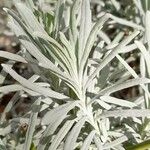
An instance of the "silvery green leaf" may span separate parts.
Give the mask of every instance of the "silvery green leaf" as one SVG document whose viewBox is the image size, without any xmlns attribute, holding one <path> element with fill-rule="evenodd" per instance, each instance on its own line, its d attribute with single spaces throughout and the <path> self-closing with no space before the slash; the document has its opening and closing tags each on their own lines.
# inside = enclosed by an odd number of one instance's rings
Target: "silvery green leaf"
<svg viewBox="0 0 150 150">
<path fill-rule="evenodd" d="M 0 149 L 3 150 L 7 150 L 2 140 L 0 138 Z"/>
<path fill-rule="evenodd" d="M 28 8 L 25 4 L 21 3 L 15 3 L 15 5 L 18 11 L 25 23 L 29 28 L 31 32 L 36 31 L 44 32 L 45 34 L 45 32 L 42 26 L 38 21 L 31 10 L 31 9 Z"/>
<path fill-rule="evenodd" d="M 58 34 L 62 19 L 64 8 L 65 0 L 58 0 L 55 14 L 54 25 L 54 29 L 53 29 L 55 34 L 54 37 L 57 38 Z"/>
<path fill-rule="evenodd" d="M 115 0 L 111 0 L 112 4 L 113 4 L 117 11 L 119 11 L 121 6 L 119 2 Z"/>
<path fill-rule="evenodd" d="M 89 87 L 88 86 L 99 72 L 114 58 L 119 52 L 121 48 L 125 46 L 134 38 L 139 34 L 139 31 L 136 31 L 134 32 L 125 39 L 116 47 L 109 53 L 99 65 L 93 73 L 94 74 L 90 75 L 86 83 L 85 88 Z"/>
<path fill-rule="evenodd" d="M 80 24 L 79 39 L 79 43 L 78 58 L 80 63 L 80 61 L 82 56 L 85 48 L 86 43 L 90 33 L 91 29 L 92 22 L 91 21 L 91 15 L 90 4 L 90 0 L 82 0 L 81 9 L 81 15 Z"/>
<path fill-rule="evenodd" d="M 26 3 L 28 7 L 30 7 L 31 10 L 34 11 L 35 6 L 33 2 L 33 0 L 26 0 Z"/>
<path fill-rule="evenodd" d="M 149 60 L 150 56 L 149 52 L 147 51 L 145 47 L 142 43 L 143 42 L 137 41 L 135 41 L 135 43 L 141 52 L 144 57 L 147 67 L 148 74 L 150 75 L 150 69 L 149 68 L 150 64 Z"/>
<path fill-rule="evenodd" d="M 48 41 L 49 42 L 53 45 L 54 45 L 51 49 L 52 53 L 57 57 L 59 58 L 57 60 L 61 61 L 63 63 L 63 67 L 64 65 L 68 70 L 68 71 L 72 72 L 74 70 L 73 68 L 74 64 L 73 64 L 71 59 L 69 55 L 68 56 L 68 52 L 67 49 L 63 48 L 59 43 L 49 36 L 45 34 L 39 32 L 35 32 L 32 34 L 36 37 L 38 37 L 44 40 L 44 41 Z M 63 69 L 65 69 L 64 67 Z"/>
<path fill-rule="evenodd" d="M 37 116 L 39 111 L 40 102 L 40 98 L 36 100 L 32 106 L 32 108 L 29 121 L 28 125 L 29 125 L 27 130 L 25 142 L 23 149 L 26 150 L 30 150 L 31 144 L 32 144 L 33 134 L 35 130 L 35 127 L 37 123 L 36 124 L 37 120 Z"/>
<path fill-rule="evenodd" d="M 100 139 L 96 134 L 94 137 L 94 141 L 96 146 L 98 150 L 103 150 L 103 148 L 102 143 Z"/>
<path fill-rule="evenodd" d="M 42 54 L 39 50 L 30 40 L 27 36 L 26 34 L 27 30 L 26 28 L 19 18 L 11 11 L 7 9 L 7 12 L 20 24 L 16 25 L 13 21 L 9 22 L 9 25 L 13 30 L 16 34 L 18 36 L 24 37 L 25 38 L 21 39 L 20 40 L 24 46 L 29 52 L 32 55 L 39 61 L 41 66 L 51 70 L 52 71 L 53 69 L 53 73 L 55 73 L 60 77 L 64 76 L 63 77 L 63 79 L 64 79 L 68 82 L 70 82 L 69 76 L 67 76 L 48 59 Z M 44 35 L 46 37 L 48 37 L 48 39 L 52 39 L 52 42 L 54 42 L 54 44 L 60 48 L 61 48 L 59 44 L 53 39 L 51 38 L 45 33 L 46 34 L 41 34 Z M 20 26 L 21 23 L 21 28 Z M 23 31 L 24 30 L 26 31 Z"/>
<path fill-rule="evenodd" d="M 110 96 L 101 96 L 100 99 L 101 100 L 107 103 L 113 104 L 117 105 L 131 108 L 137 106 L 135 103 L 125 100 L 117 98 Z"/>
<path fill-rule="evenodd" d="M 113 15 L 110 15 L 110 18 L 114 20 L 116 22 L 120 24 L 128 26 L 138 30 L 143 30 L 144 32 L 144 28 L 141 26 L 133 22 L 120 18 Z"/>
<path fill-rule="evenodd" d="M 150 21 L 149 23 L 150 15 L 150 11 L 147 11 L 146 14 L 145 19 L 145 23 L 146 33 L 145 31 L 147 42 L 148 42 L 149 50 L 150 48 Z"/>
<path fill-rule="evenodd" d="M 110 105 L 105 102 L 98 99 L 94 99 L 96 100 L 92 100 L 89 104 L 96 102 L 102 107 L 106 109 L 107 110 L 111 109 L 111 105 Z"/>
<path fill-rule="evenodd" d="M 63 78 L 63 80 L 65 76 L 65 78 L 69 78 L 64 74 L 66 73 L 64 73 L 58 68 L 49 60 L 45 57 L 33 43 L 27 38 L 28 39 L 20 39 L 20 40 L 24 46 L 29 52 L 32 56 L 33 56 L 39 61 L 40 65 L 46 68 L 51 70 L 52 71 L 53 69 L 53 72 L 60 76 L 64 76 Z M 24 37 L 27 37 L 26 33 L 18 26 L 12 22 L 9 22 L 9 25 L 13 30 L 16 34 L 18 36 L 24 35 Z M 69 79 L 66 79 L 66 81 L 69 81 Z"/>
<path fill-rule="evenodd" d="M 109 14 L 105 14 L 105 15 L 101 17 L 97 23 L 92 27 L 94 28 L 92 28 L 86 43 L 83 54 L 81 58 L 80 69 L 80 76 L 82 76 L 82 72 L 84 69 L 85 64 L 87 60 L 92 47 L 95 41 L 96 35 L 97 35 L 99 30 L 103 27 L 103 25 L 109 18 Z"/>
<path fill-rule="evenodd" d="M 52 141 L 52 142 L 48 150 L 56 150 L 59 145 L 63 139 L 67 134 L 71 128 L 74 122 L 74 120 L 70 121 L 67 121 L 60 130 Z"/>
<path fill-rule="evenodd" d="M 91 131 L 90 133 L 85 140 L 81 148 L 81 150 L 87 150 L 89 147 L 91 143 L 96 132 L 95 130 Z"/>
<path fill-rule="evenodd" d="M 111 117 L 145 117 L 150 116 L 150 110 L 148 109 L 129 109 L 125 110 L 120 110 L 108 111 L 103 113 L 98 117 L 97 118 L 97 119 Z"/>
<path fill-rule="evenodd" d="M 150 79 L 146 78 L 138 78 L 134 79 L 131 79 L 126 81 L 122 83 L 115 84 L 100 91 L 99 93 L 94 99 L 100 96 L 101 95 L 108 95 L 117 91 L 127 88 L 137 85 L 146 83 L 150 83 Z"/>
<path fill-rule="evenodd" d="M 131 44 L 129 45 L 128 45 L 124 47 L 120 50 L 120 53 L 127 53 L 132 52 L 132 51 L 137 49 L 137 45 L 135 44 Z"/>
<path fill-rule="evenodd" d="M 72 129 L 66 139 L 64 147 L 64 150 L 73 150 L 75 147 L 77 139 L 82 128 L 86 120 L 86 117 L 84 117 L 80 119 Z"/>
<path fill-rule="evenodd" d="M 19 62 L 26 63 L 28 62 L 21 56 L 8 52 L 4 51 L 0 51 L 0 57 L 6 58 L 12 60 Z"/>
<path fill-rule="evenodd" d="M 68 102 L 65 104 L 59 106 L 55 108 L 50 111 L 47 112 L 42 119 L 42 124 L 44 125 L 48 125 L 49 124 L 58 117 L 60 117 L 62 115 L 67 115 L 67 113 L 77 105 L 77 104 L 76 100 L 74 103 L 74 101 L 72 102 Z M 52 117 L 49 117 L 50 116 Z"/>
<path fill-rule="evenodd" d="M 30 82 L 24 78 L 22 77 L 18 74 L 12 69 L 11 68 L 10 66 L 4 64 L 2 65 L 6 72 L 8 73 L 15 79 L 24 86 L 30 89 L 35 91 L 36 92 L 40 93 L 46 96 L 52 97 L 58 99 L 68 99 L 68 97 L 59 93 L 58 93 L 54 91 L 49 88 L 46 88 L 40 87 L 35 84 Z"/>
<path fill-rule="evenodd" d="M 133 1 L 138 9 L 139 9 L 140 13 L 140 14 L 144 16 L 145 14 L 144 9 L 142 7 L 142 3 L 141 2 L 143 1 L 139 0 L 133 0 Z"/>
<path fill-rule="evenodd" d="M 44 40 L 46 40 L 50 42 L 51 44 L 55 45 L 53 53 L 54 53 L 54 56 L 56 52 L 56 56 L 58 55 L 60 59 L 58 60 L 61 60 L 64 65 L 65 67 L 66 65 L 66 67 L 73 77 L 74 73 L 74 67 L 73 69 L 74 64 L 73 64 L 71 59 L 68 55 L 68 51 L 62 47 L 59 43 L 49 36 L 40 32 L 35 32 L 33 33 L 35 37 L 36 36 L 42 38 Z"/>
<path fill-rule="evenodd" d="M 139 77 L 135 71 L 128 65 L 126 61 L 124 61 L 124 60 L 120 55 L 116 55 L 117 58 L 122 64 L 130 73 L 134 78 L 138 78 Z M 141 87 L 150 98 L 150 94 L 148 90 L 145 85 L 141 84 L 140 85 Z M 146 58 L 145 54 L 144 55 Z M 141 47 L 139 48 L 141 49 Z M 143 50 L 141 50 L 141 51 L 142 51 Z M 148 55 L 149 55 L 149 54 L 148 53 Z M 147 61 L 148 61 L 148 60 L 147 59 Z M 148 68 L 148 70 L 149 70 L 149 69 Z"/>
<path fill-rule="evenodd" d="M 58 118 L 54 117 L 56 118 L 52 120 L 46 129 L 43 133 L 38 144 L 37 149 L 38 150 L 44 150 L 46 146 L 46 143 L 47 145 L 50 141 L 51 136 L 53 135 L 55 131 L 62 122 L 67 116 L 66 114 L 61 114 L 63 115 L 56 117 Z"/>
<path fill-rule="evenodd" d="M 123 136 L 119 138 L 103 146 L 103 149 L 108 149 L 119 145 L 120 144 L 121 144 L 129 139 L 125 136 Z"/>
<path fill-rule="evenodd" d="M 110 44 L 111 42 L 111 41 L 107 34 L 104 32 L 100 30 L 98 35 L 99 35 L 100 38 L 106 42 L 106 44 Z"/>
<path fill-rule="evenodd" d="M 119 32 L 115 37 L 111 43 L 112 44 L 119 43 L 120 41 L 123 37 L 125 33 L 123 32 Z"/>
<path fill-rule="evenodd" d="M 78 90 L 78 88 L 75 82 L 70 77 L 67 73 L 68 72 L 63 72 L 57 67 L 48 59 L 45 57 L 33 43 L 33 42 L 29 41 L 31 40 L 27 38 L 29 37 L 26 38 L 28 39 L 21 39 L 21 41 L 22 43 L 29 52 L 32 55 L 39 61 L 39 65 L 45 68 L 50 69 L 54 74 L 58 74 L 56 75 L 63 78 L 62 79 L 66 81 L 71 87 L 72 88 L 74 89 L 77 95 L 78 95 L 77 88 Z M 7 9 L 7 11 L 19 24 L 17 25 L 15 25 L 15 24 L 11 22 L 10 25 L 11 27 L 19 37 L 19 35 L 24 35 L 25 37 L 27 36 L 24 32 L 23 30 L 27 30 L 25 26 L 22 23 L 20 19 L 20 18 L 17 17 L 14 13 Z M 58 46 L 56 47 L 60 48 L 60 44 L 59 46 L 58 44 L 55 40 L 51 41 L 54 42 L 55 46 Z M 49 37 L 48 37 L 47 33 L 41 32 L 38 33 L 43 33 L 42 35 L 46 36 L 46 38 L 47 36 L 49 40 L 51 38 Z M 71 61 L 69 61 L 69 65 L 67 61 L 67 63 L 69 68 L 72 68 L 71 71 L 73 70 L 71 63 L 70 65 Z M 19 25 L 20 24 L 21 24 L 21 28 L 20 29 Z M 66 57 L 65 54 L 64 57 Z"/>
<path fill-rule="evenodd" d="M 2 93 L 6 93 L 6 94 L 10 92 L 14 92 L 18 91 L 23 90 L 23 86 L 22 86 L 18 84 L 12 84 L 14 85 L 9 85 L 1 86 L 0 89 L 1 94 Z"/>
<path fill-rule="evenodd" d="M 74 49 L 70 43 L 62 32 L 58 33 L 60 34 L 60 39 L 66 48 L 68 54 L 71 59 L 71 61 L 74 63 L 71 65 L 74 65 L 74 70 L 77 70 L 77 65 L 76 67 L 77 61 L 77 59 L 75 55 Z"/>
<path fill-rule="evenodd" d="M 77 40 L 78 33 L 77 26 L 77 20 L 76 16 L 78 12 L 79 7 L 81 2 L 80 0 L 76 0 L 75 2 L 74 0 L 72 7 L 71 6 L 70 17 L 70 31 L 71 31 L 70 35 L 71 33 L 70 38 L 71 42 L 74 44 L 74 46 L 73 44 L 74 48 Z"/>
</svg>

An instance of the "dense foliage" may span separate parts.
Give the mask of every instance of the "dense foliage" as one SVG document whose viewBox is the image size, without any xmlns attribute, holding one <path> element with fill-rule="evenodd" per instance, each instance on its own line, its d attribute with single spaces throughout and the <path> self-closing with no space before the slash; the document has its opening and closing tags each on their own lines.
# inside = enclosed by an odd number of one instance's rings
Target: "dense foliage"
<svg viewBox="0 0 150 150">
<path fill-rule="evenodd" d="M 0 97 L 10 92 L 15 93 L 3 112 L 0 117 L 0 149 L 5 150 L 11 149 L 22 150 L 71 150 L 75 149 L 88 150 L 108 150 L 141 149 L 149 148 L 150 128 L 150 122 L 149 118 L 150 114 L 150 93 L 149 88 L 150 78 L 150 21 L 150 13 L 148 10 L 150 6 L 147 0 L 118 1 L 114 0 L 101 1 L 97 0 L 79 0 L 37 1 L 27 0 L 23 2 L 19 0 L 14 0 L 15 10 L 4 8 L 9 16 L 9 20 L 8 25 L 18 38 L 21 44 L 21 48 L 19 52 L 15 54 L 4 51 L 0 51 L 0 56 L 9 60 L 5 63 L 1 64 L 2 68 L 0 75 Z M 30 108 L 22 114 L 12 115 L 12 119 L 6 118 L 8 112 L 13 113 L 14 107 L 20 103 L 23 97 L 27 97 L 31 100 L 29 104 Z M 14 70 L 13 65 L 17 62 L 22 63 L 32 70 L 29 78 L 23 76 Z M 5 84 L 8 73 L 16 82 L 10 85 Z M 134 94 L 131 93 L 134 89 Z"/>
</svg>

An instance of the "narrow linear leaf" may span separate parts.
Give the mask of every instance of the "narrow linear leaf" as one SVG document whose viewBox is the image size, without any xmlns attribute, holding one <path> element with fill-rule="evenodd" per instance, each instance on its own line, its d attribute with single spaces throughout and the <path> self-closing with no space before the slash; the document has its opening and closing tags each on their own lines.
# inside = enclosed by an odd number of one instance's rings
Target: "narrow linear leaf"
<svg viewBox="0 0 150 150">
<path fill-rule="evenodd" d="M 131 27 L 135 29 L 144 31 L 144 28 L 141 26 L 135 23 L 121 18 L 111 15 L 110 14 L 110 18 L 117 22 L 117 23 Z"/>
<path fill-rule="evenodd" d="M 58 0 L 55 14 L 54 25 L 54 30 L 55 36 L 54 34 L 55 40 L 57 38 L 59 29 L 60 27 L 61 22 L 63 13 L 65 0 Z"/>
<path fill-rule="evenodd" d="M 80 68 L 79 72 L 80 71 L 79 73 L 80 77 L 81 78 L 83 70 L 84 70 L 85 63 L 86 63 L 90 52 L 93 45 L 95 41 L 96 35 L 97 35 L 99 30 L 101 29 L 103 25 L 109 18 L 109 14 L 105 14 L 104 16 L 100 18 L 100 20 L 92 27 L 94 28 L 92 28 L 86 43 L 83 54 L 81 58 Z"/>
<path fill-rule="evenodd" d="M 88 105 L 93 104 L 95 102 L 96 102 L 102 107 L 107 110 L 111 109 L 111 105 L 110 105 L 105 102 L 98 99 L 94 99 L 96 100 L 90 102 Z"/>
<path fill-rule="evenodd" d="M 33 43 L 32 44 L 29 38 L 28 40 L 26 33 L 22 30 L 25 30 L 27 33 L 26 29 L 27 30 L 26 28 L 20 19 L 15 13 L 10 10 L 5 8 L 5 11 L 13 17 L 18 23 L 17 26 L 13 21 L 9 22 L 9 24 L 10 28 L 14 31 L 17 36 L 20 37 L 24 36 L 24 39 L 20 39 L 20 40 L 23 45 L 29 52 L 29 53 L 37 59 L 42 67 L 49 69 L 55 74 L 60 77 L 68 83 L 69 81 L 69 85 L 72 85 L 72 83 L 70 83 L 74 81 L 70 81 L 71 79 L 68 74 L 68 76 L 67 77 L 66 73 L 63 72 L 58 68 L 49 60 L 41 53 Z"/>
<path fill-rule="evenodd" d="M 102 96 L 101 95 L 100 100 L 104 100 L 103 101 L 111 104 L 115 104 L 120 106 L 127 107 L 131 108 L 137 106 L 135 103 L 125 100 L 113 97 L 109 96 Z"/>
<path fill-rule="evenodd" d="M 50 143 L 51 136 L 53 135 L 55 131 L 65 118 L 67 117 L 66 114 L 64 115 L 62 115 L 56 118 L 51 122 L 43 133 L 40 139 L 40 141 L 37 147 L 37 150 L 45 150 L 46 144 Z"/>
<path fill-rule="evenodd" d="M 97 119 L 103 118 L 116 117 L 146 117 L 150 116 L 150 110 L 148 109 L 129 109 L 127 110 L 120 110 L 108 111 L 101 114 Z"/>
<path fill-rule="evenodd" d="M 90 2 L 89 0 L 82 0 L 81 11 L 81 16 L 79 36 L 79 45 L 78 58 L 80 63 L 81 57 L 83 54 L 83 53 L 85 46 L 86 43 L 91 30 L 91 24 L 92 26 L 91 17 Z"/>
<path fill-rule="evenodd" d="M 92 99 L 95 99 L 102 95 L 110 95 L 110 94 L 120 90 L 134 86 L 141 84 L 150 83 L 150 79 L 146 78 L 137 78 L 135 79 L 131 79 L 126 81 L 122 83 L 115 84 L 100 91 L 98 95 L 97 95 Z"/>
<path fill-rule="evenodd" d="M 77 105 L 77 104 L 76 100 L 75 102 L 68 102 L 65 104 L 59 106 L 55 108 L 50 111 L 47 112 L 42 119 L 42 124 L 44 125 L 48 125 L 49 124 L 58 117 L 60 117 L 62 115 L 67 115 L 67 113 Z M 52 117 L 49 117 L 50 116 Z"/>
<path fill-rule="evenodd" d="M 71 6 L 71 10 L 70 14 L 71 12 L 70 17 L 70 27 L 71 31 L 70 29 L 71 33 L 69 33 L 73 36 L 70 36 L 71 42 L 72 40 L 73 44 L 74 48 L 77 40 L 78 33 L 77 26 L 77 18 L 76 17 L 80 4 L 81 1 L 80 0 L 76 0 L 75 2 L 74 0 L 72 7 Z"/>
<path fill-rule="evenodd" d="M 125 46 L 134 38 L 139 34 L 139 31 L 136 31 L 134 32 L 125 39 L 115 48 L 109 53 L 99 65 L 95 71 L 94 71 L 92 75 L 90 75 L 86 83 L 85 88 L 89 87 L 88 86 L 98 73 L 112 60 L 119 52 L 121 48 Z"/>
<path fill-rule="evenodd" d="M 69 131 L 72 126 L 74 122 L 75 121 L 67 121 L 64 125 L 60 130 L 56 136 L 55 137 L 53 141 L 52 139 L 52 142 L 48 150 L 56 150 L 59 145 L 63 139 Z"/>
<path fill-rule="evenodd" d="M 149 68 L 150 64 L 150 60 L 149 62 L 150 55 L 148 51 L 147 51 L 145 47 L 142 43 L 143 42 L 138 41 L 134 41 L 137 46 L 141 52 L 145 59 L 145 60 L 147 67 L 148 74 L 150 75 L 150 70 Z"/>
<path fill-rule="evenodd" d="M 64 150 L 73 150 L 75 147 L 76 142 L 81 129 L 83 126 L 86 120 L 86 117 L 83 117 L 83 118 L 79 120 L 70 132 L 67 138 L 64 146 Z"/>
<path fill-rule="evenodd" d="M 12 60 L 19 62 L 27 63 L 27 62 L 23 57 L 16 54 L 11 53 L 4 51 L 0 51 L 0 57 L 1 57 Z"/>
<path fill-rule="evenodd" d="M 7 73 L 8 73 L 21 84 L 26 87 L 30 89 L 35 91 L 36 92 L 43 94 L 45 96 L 47 96 L 58 99 L 68 99 L 68 97 L 52 90 L 48 88 L 46 88 L 40 87 L 35 84 L 30 82 L 24 78 L 22 77 L 18 74 L 12 69 L 11 68 L 10 66 L 3 64 L 2 65 L 3 67 Z"/>
<path fill-rule="evenodd" d="M 26 0 L 26 4 L 29 6 L 32 11 L 34 11 L 35 6 L 33 2 L 33 0 Z"/>
<path fill-rule="evenodd" d="M 139 78 L 139 76 L 137 74 L 120 55 L 115 56 L 117 57 L 117 59 L 122 63 L 123 66 L 126 68 L 134 78 Z M 150 99 L 150 94 L 148 90 L 144 84 L 140 84 L 141 88 L 144 90 L 147 95 L 149 96 Z M 149 56 L 149 53 L 148 56 Z M 145 54 L 144 54 L 145 55 Z M 146 56 L 145 57 L 146 57 Z M 147 60 L 148 61 L 148 60 Z M 142 68 L 143 68 L 143 67 Z M 148 67 L 149 68 L 149 67 Z M 149 69 L 148 70 L 149 70 Z"/>
<path fill-rule="evenodd" d="M 90 133 L 85 140 L 81 148 L 81 150 L 87 150 L 89 147 L 91 143 L 96 132 L 95 130 L 91 131 Z"/>
<path fill-rule="evenodd" d="M 125 136 L 123 136 L 119 138 L 103 146 L 103 149 L 108 149 L 119 145 L 120 144 L 121 144 L 129 139 Z"/>
<path fill-rule="evenodd" d="M 15 5 L 19 13 L 24 21 L 32 32 L 34 31 L 38 31 L 46 33 L 43 28 L 42 26 L 38 21 L 34 15 L 31 9 L 30 9 L 25 5 L 22 3 L 15 3 Z"/>
<path fill-rule="evenodd" d="M 96 146 L 98 150 L 103 150 L 103 148 L 102 143 L 100 139 L 96 134 L 94 137 L 94 141 Z"/>
<path fill-rule="evenodd" d="M 146 13 L 145 20 L 145 24 L 146 32 L 145 30 L 146 38 L 148 43 L 149 49 L 150 51 L 150 21 L 149 23 L 150 17 L 150 11 L 147 11 Z"/>
<path fill-rule="evenodd" d="M 5 93 L 6 94 L 10 92 L 12 92 L 19 91 L 23 89 L 23 86 L 22 86 L 18 84 L 14 84 L 12 85 L 1 86 L 0 89 L 0 93 Z"/>
<path fill-rule="evenodd" d="M 37 116 L 39 111 L 40 99 L 40 98 L 36 100 L 32 107 L 32 108 L 29 121 L 28 125 L 29 125 L 27 130 L 25 142 L 23 149 L 26 150 L 30 150 L 31 144 L 32 144 L 33 134 L 35 130 L 35 127 L 37 123 Z"/>
</svg>

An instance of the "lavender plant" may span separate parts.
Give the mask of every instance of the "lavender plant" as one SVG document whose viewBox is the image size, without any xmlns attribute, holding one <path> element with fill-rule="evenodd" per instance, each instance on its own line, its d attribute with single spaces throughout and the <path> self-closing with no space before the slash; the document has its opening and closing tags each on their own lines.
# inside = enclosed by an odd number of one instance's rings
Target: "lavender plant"
<svg viewBox="0 0 150 150">
<path fill-rule="evenodd" d="M 139 21 L 128 21 L 115 16 L 109 12 L 104 12 L 102 8 L 103 3 L 98 4 L 102 10 L 97 16 L 93 17 L 90 7 L 90 0 L 60 0 L 47 6 L 41 1 L 35 2 L 29 0 L 24 3 L 18 0 L 13 2 L 18 13 L 6 8 L 3 9 L 9 14 L 9 26 L 19 39 L 22 47 L 18 54 L 13 54 L 8 52 L 0 51 L 0 56 L 10 60 L 6 63 L 1 65 L 3 68 L 0 74 L 0 84 L 4 83 L 7 73 L 16 80 L 16 84 L 0 86 L 0 97 L 12 91 L 16 93 L 6 107 L 0 118 L 0 133 L 1 139 L 0 141 L 1 149 L 48 150 L 74 150 L 72 149 L 91 150 L 108 150 L 113 149 L 118 150 L 122 150 L 126 149 L 126 144 L 134 143 L 136 144 L 149 139 L 148 130 L 149 132 L 149 117 L 150 113 L 149 106 L 149 92 L 148 83 L 150 83 L 149 74 L 149 51 L 146 49 L 149 48 L 149 24 L 147 20 L 149 19 L 149 10 L 145 14 L 146 22 L 143 22 L 144 25 L 139 25 Z M 32 98 L 31 107 L 27 113 L 22 116 L 17 116 L 8 121 L 6 119 L 7 112 L 11 111 L 16 104 L 24 96 Z M 116 97 L 114 93 L 133 86 L 138 86 L 140 95 L 132 99 L 124 99 Z M 141 59 L 140 73 L 138 74 L 128 64 L 132 56 L 126 60 L 125 54 L 133 52 L 131 51 L 136 50 Z M 25 64 L 34 72 L 29 79 L 25 78 L 16 72 L 13 68 L 14 62 L 20 62 Z M 131 29 L 128 36 L 125 36 L 123 32 L 119 31 L 114 37 L 109 37 L 107 30 L 113 26 L 115 21 L 116 22 Z M 24 135 L 18 126 L 19 123 L 27 123 L 27 130 Z M 118 11 L 121 7 L 117 1 L 111 0 L 112 3 Z M 100 2 L 98 1 L 92 1 L 91 6 Z M 134 2 L 137 4 L 136 10 L 138 10 L 139 3 Z"/>
</svg>

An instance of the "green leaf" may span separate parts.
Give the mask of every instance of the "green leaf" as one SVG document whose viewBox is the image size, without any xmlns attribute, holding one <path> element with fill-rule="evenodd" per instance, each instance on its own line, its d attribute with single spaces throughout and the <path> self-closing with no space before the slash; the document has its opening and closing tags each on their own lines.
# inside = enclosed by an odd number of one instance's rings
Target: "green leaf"
<svg viewBox="0 0 150 150">
<path fill-rule="evenodd" d="M 32 143 L 30 149 L 31 150 L 37 150 L 33 142 Z"/>
<path fill-rule="evenodd" d="M 145 150 L 150 148 L 150 140 L 145 141 L 143 142 L 130 147 L 127 147 L 126 150 Z"/>
</svg>

